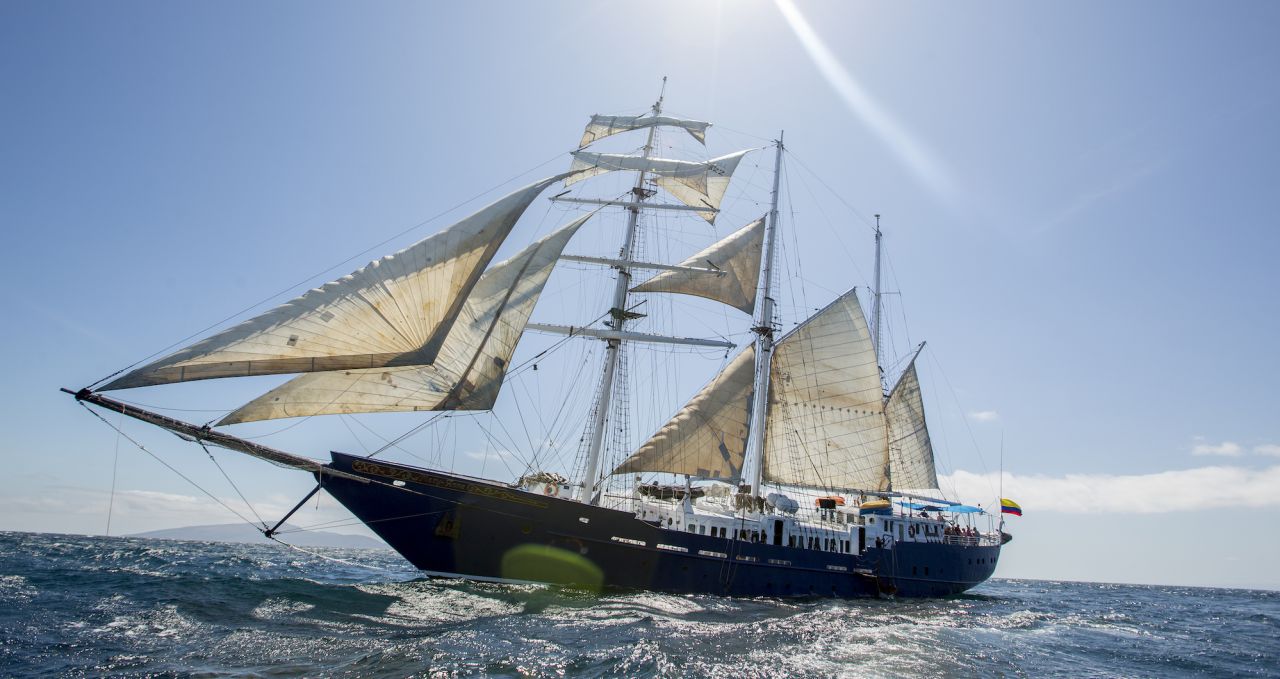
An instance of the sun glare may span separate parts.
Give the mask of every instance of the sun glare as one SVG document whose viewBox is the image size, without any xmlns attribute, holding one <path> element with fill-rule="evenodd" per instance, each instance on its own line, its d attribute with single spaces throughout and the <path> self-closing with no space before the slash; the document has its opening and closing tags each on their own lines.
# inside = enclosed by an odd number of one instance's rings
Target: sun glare
<svg viewBox="0 0 1280 679">
<path fill-rule="evenodd" d="M 791 0 L 775 0 L 776 5 L 823 77 L 854 114 L 884 142 L 917 177 L 921 182 L 941 198 L 950 201 L 953 194 L 952 182 L 947 172 L 937 158 L 884 110 L 841 63 Z"/>
</svg>

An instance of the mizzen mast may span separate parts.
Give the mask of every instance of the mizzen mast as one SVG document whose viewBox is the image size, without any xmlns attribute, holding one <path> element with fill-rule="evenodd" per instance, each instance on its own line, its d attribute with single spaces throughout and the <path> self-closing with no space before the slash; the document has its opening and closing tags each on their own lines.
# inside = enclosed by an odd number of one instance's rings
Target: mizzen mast
<svg viewBox="0 0 1280 679">
<path fill-rule="evenodd" d="M 605 430 L 611 404 L 620 351 L 623 340 L 620 336 L 606 340 L 606 348 L 603 373 L 596 399 L 596 407 L 588 434 L 589 444 L 585 474 L 582 483 L 582 501 L 596 504 L 597 477 L 599 472 Z M 620 251 L 613 302 L 609 312 L 611 317 L 609 324 L 612 330 L 621 333 L 628 316 L 626 304 L 631 283 L 631 267 L 629 263 L 633 258 L 635 235 L 641 208 L 651 194 L 644 186 L 647 173 L 643 170 L 638 173 L 636 183 L 632 189 L 633 201 L 626 206 L 629 213 L 622 247 Z M 656 130 L 654 126 L 649 128 L 641 157 L 647 160 L 652 155 Z M 666 77 L 664 76 L 659 98 L 652 107 L 652 116 L 660 116 L 665 93 Z"/>
<path fill-rule="evenodd" d="M 774 301 L 771 296 L 771 286 L 774 270 L 781 165 L 784 147 L 781 133 L 776 143 L 776 151 L 771 203 L 765 237 L 765 254 L 762 267 L 757 322 L 753 330 L 756 334 L 756 360 L 751 417 L 751 430 L 745 465 L 750 471 L 750 481 L 752 496 L 759 496 L 762 482 L 765 423 L 767 411 L 769 379 L 772 358 L 774 319 Z"/>
</svg>

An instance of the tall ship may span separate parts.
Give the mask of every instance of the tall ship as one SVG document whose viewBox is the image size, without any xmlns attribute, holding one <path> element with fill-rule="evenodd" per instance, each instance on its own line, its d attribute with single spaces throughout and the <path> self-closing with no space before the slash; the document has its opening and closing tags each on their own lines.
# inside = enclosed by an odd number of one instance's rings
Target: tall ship
<svg viewBox="0 0 1280 679">
<path fill-rule="evenodd" d="M 620 588 L 736 596 L 933 597 L 961 593 L 990 578 L 1008 536 L 996 515 L 945 498 L 939 485 L 916 364 L 923 343 L 897 361 L 891 375 L 882 365 L 881 230 L 876 218 L 874 285 L 862 296 L 850 289 L 785 329 L 777 311 L 781 275 L 778 253 L 785 231 L 779 208 L 785 149 L 781 138 L 747 151 L 691 160 L 660 155 L 662 135 L 705 149 L 709 123 L 664 114 L 662 96 L 642 115 L 592 116 L 565 172 L 526 185 L 437 233 L 252 318 L 69 393 L 110 426 L 99 410 L 113 411 L 168 430 L 201 447 L 220 447 L 315 476 L 316 486 L 287 515 L 258 529 L 276 539 L 285 521 L 318 493 L 328 493 L 425 575 L 486 581 L 551 583 L 593 590 Z M 556 382 L 582 406 L 572 459 L 556 466 L 540 442 L 505 481 L 453 472 L 443 444 L 427 464 L 386 459 L 406 439 L 463 413 L 482 413 L 499 427 L 525 427 L 532 412 L 555 420 L 536 429 L 566 432 L 574 421 L 559 414 L 571 401 L 522 407 L 512 380 L 532 374 Z M 237 431 L 243 424 L 268 420 L 395 412 L 420 419 L 375 452 L 331 452 L 324 461 L 272 448 Z M 208 424 L 193 423 L 132 402 L 117 391 L 183 382 L 273 375 L 294 377 Z M 633 360 L 633 348 L 660 347 L 704 366 L 701 388 L 632 438 L 642 411 L 652 413 L 690 375 L 687 369 L 646 371 Z M 735 173 L 752 162 L 759 213 L 703 247 L 687 245 L 715 225 Z M 580 317 L 537 323 L 531 317 L 554 273 L 566 267 L 600 282 L 557 286 L 595 307 Z M 675 299 L 702 304 L 684 316 L 717 314 L 741 330 L 739 338 L 681 336 L 652 320 Z M 549 193 L 550 205 L 572 218 L 496 264 L 496 254 L 537 197 Z M 622 241 L 616 253 L 568 254 L 575 237 L 610 219 Z M 549 368 L 554 353 L 572 345 L 592 348 L 579 371 Z M 544 344 L 516 352 L 522 339 L 536 334 Z M 614 194 L 590 189 L 613 176 Z"/>
</svg>

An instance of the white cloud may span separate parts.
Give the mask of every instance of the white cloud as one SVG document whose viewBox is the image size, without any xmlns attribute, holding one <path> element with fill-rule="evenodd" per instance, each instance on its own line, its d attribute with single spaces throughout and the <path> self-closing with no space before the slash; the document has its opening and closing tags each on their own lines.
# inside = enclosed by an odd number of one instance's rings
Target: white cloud
<svg viewBox="0 0 1280 679">
<path fill-rule="evenodd" d="M 1109 512 L 1149 514 L 1210 509 L 1280 508 L 1280 464 L 1263 470 L 1229 466 L 1214 466 L 1183 470 L 1130 475 L 1090 474 L 1070 474 L 1060 477 L 1004 473 L 1002 491 L 1004 496 L 1016 500 L 1028 513 L 1037 511 L 1088 514 Z M 961 470 L 942 480 L 943 487 L 954 487 L 961 499 L 971 502 L 985 497 L 984 506 L 992 506 L 995 489 L 1002 487 L 997 473 L 977 474 Z"/>
<path fill-rule="evenodd" d="M 1274 444 L 1264 444 L 1253 447 L 1254 454 L 1280 457 L 1280 445 Z"/>
<path fill-rule="evenodd" d="M 505 451 L 469 451 L 464 453 L 469 458 L 477 460 L 483 460 L 500 461 L 512 458 L 512 453 Z"/>
<path fill-rule="evenodd" d="M 992 410 L 986 410 L 982 411 L 977 411 L 969 413 L 969 417 L 973 420 L 979 422 L 991 422 L 999 419 L 999 412 Z"/>
<path fill-rule="evenodd" d="M 1243 449 L 1237 444 L 1230 441 L 1225 441 L 1219 444 L 1198 443 L 1193 446 L 1192 450 L 1192 454 L 1198 456 L 1218 456 L 1237 457 L 1241 455 Z"/>
<path fill-rule="evenodd" d="M 105 530 L 109 503 L 111 516 L 111 534 L 124 535 L 152 530 L 195 525 L 233 523 L 241 519 L 207 496 L 133 489 L 118 490 L 113 498 L 104 489 L 62 486 L 56 495 L 37 493 L 0 496 L 0 529 L 98 533 Z M 350 514 L 331 499 L 323 496 L 318 505 L 310 504 L 291 519 L 290 523 L 301 526 L 355 522 Z M 285 514 L 298 498 L 280 494 L 251 498 L 253 508 L 264 521 L 273 522 Z M 238 496 L 221 496 L 220 501 L 252 522 L 256 517 Z M 358 528 L 336 527 L 337 532 L 363 532 Z"/>
</svg>

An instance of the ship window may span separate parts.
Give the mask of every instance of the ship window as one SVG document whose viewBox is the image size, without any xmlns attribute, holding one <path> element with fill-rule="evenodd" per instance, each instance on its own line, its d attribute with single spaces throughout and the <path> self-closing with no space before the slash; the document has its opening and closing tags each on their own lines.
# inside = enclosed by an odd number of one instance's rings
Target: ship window
<svg viewBox="0 0 1280 679">
<path fill-rule="evenodd" d="M 930 567 L 926 566 L 924 568 L 924 573 L 927 577 L 930 573 L 929 568 Z"/>
<path fill-rule="evenodd" d="M 912 569 L 912 574 L 913 576 L 917 575 L 917 566 L 913 566 Z"/>
<path fill-rule="evenodd" d="M 697 531 L 697 527 L 696 524 L 691 523 L 686 525 L 687 531 L 693 533 Z"/>
<path fill-rule="evenodd" d="M 704 525 L 699 525 L 698 528 L 699 534 L 705 535 L 706 533 L 706 526 Z"/>
<path fill-rule="evenodd" d="M 589 523 L 590 519 L 587 517 L 579 517 L 579 521 L 585 524 Z"/>
</svg>

